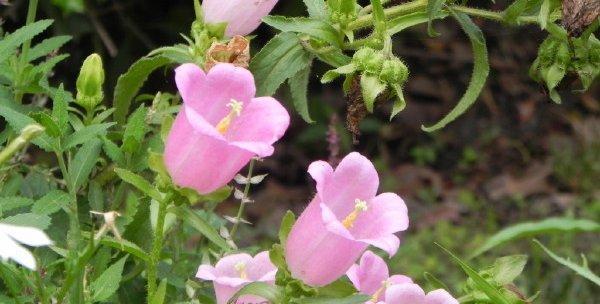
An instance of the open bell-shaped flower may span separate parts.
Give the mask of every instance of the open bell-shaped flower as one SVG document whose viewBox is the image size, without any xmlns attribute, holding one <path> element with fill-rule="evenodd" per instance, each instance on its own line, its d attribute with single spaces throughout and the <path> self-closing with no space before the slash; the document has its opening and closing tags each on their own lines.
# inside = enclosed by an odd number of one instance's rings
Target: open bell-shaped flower
<svg viewBox="0 0 600 304">
<path fill-rule="evenodd" d="M 373 164 L 365 157 L 355 152 L 346 156 L 335 170 L 325 161 L 314 161 L 309 167 L 308 171 L 317 183 L 317 194 L 293 226 L 288 237 L 285 250 L 286 261 L 293 276 L 312 286 L 324 286 L 334 281 L 345 273 L 361 255 L 370 244 L 387 251 L 389 255 L 395 255 L 401 241 L 393 233 L 406 230 L 409 223 L 406 205 L 398 195 L 391 193 L 376 195 L 379 184 L 379 179 Z"/>
<path fill-rule="evenodd" d="M 263 157 L 270 156 L 274 151 L 273 144 L 282 137 L 289 125 L 290 118 L 288 113 L 278 101 L 271 97 L 255 97 L 256 89 L 253 76 L 248 70 L 223 63 L 214 66 L 207 74 L 194 64 L 184 64 L 176 69 L 176 83 L 184 103 L 171 129 L 166 142 L 164 157 L 167 169 L 176 185 L 194 189 L 201 194 L 206 194 L 225 186 L 254 156 Z"/>
<path fill-rule="evenodd" d="M 271 262 L 267 251 L 263 251 L 254 257 L 244 253 L 230 255 L 223 258 L 214 266 L 208 265 L 201 265 L 198 270 L 196 277 L 203 280 L 213 281 L 215 292 L 217 299 L 217 304 L 224 304 L 228 302 L 233 295 L 245 285 L 252 282 L 263 282 L 273 284 L 274 282 L 277 269 Z M 235 302 L 239 304 L 246 303 L 262 303 L 267 300 L 260 297 L 247 295 L 241 297 Z"/>
</svg>

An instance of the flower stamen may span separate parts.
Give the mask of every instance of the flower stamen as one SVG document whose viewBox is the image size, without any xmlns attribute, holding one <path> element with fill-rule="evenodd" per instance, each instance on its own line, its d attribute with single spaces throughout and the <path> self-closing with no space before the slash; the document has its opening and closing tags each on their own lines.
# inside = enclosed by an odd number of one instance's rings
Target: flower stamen
<svg viewBox="0 0 600 304">
<path fill-rule="evenodd" d="M 240 278 L 243 279 L 248 279 L 248 276 L 246 270 L 246 264 L 242 262 L 240 262 L 235 265 L 235 268 L 238 273 Z"/>
<path fill-rule="evenodd" d="M 355 206 L 353 211 L 344 219 L 342 223 L 345 228 L 348 229 L 352 228 L 354 224 L 361 212 L 364 212 L 368 210 L 367 202 L 363 200 L 357 199 L 355 201 Z"/>
<path fill-rule="evenodd" d="M 243 108 L 243 102 L 238 101 L 234 99 L 231 99 L 230 103 L 226 105 L 229 109 L 230 107 L 230 112 L 217 124 L 216 128 L 219 133 L 224 134 L 227 132 L 234 118 L 240 116 Z"/>
<path fill-rule="evenodd" d="M 391 284 L 389 281 L 390 280 L 384 280 L 383 282 L 382 280 L 381 286 L 373 295 L 370 302 L 377 303 L 379 298 Z"/>
</svg>

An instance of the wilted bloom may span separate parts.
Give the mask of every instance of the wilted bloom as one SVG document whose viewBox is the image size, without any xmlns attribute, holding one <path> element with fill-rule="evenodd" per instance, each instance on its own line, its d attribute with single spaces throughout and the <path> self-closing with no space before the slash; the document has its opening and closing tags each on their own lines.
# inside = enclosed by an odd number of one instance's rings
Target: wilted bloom
<svg viewBox="0 0 600 304">
<path fill-rule="evenodd" d="M 36 267 L 36 262 L 34 256 L 27 249 L 20 245 L 21 244 L 35 247 L 52 245 L 52 241 L 48 237 L 42 230 L 32 227 L 17 226 L 5 224 L 0 224 L 0 257 L 5 260 L 11 259 L 24 266 L 34 271 Z"/>
<path fill-rule="evenodd" d="M 366 251 L 361 258 L 359 264 L 354 264 L 346 273 L 348 277 L 356 288 L 360 293 L 372 296 L 371 300 L 366 303 L 377 303 L 381 301 L 385 301 L 385 292 L 388 287 L 395 284 L 402 284 L 413 283 L 412 279 L 403 275 L 394 275 L 390 277 L 387 265 L 383 259 L 370 251 Z"/>
<path fill-rule="evenodd" d="M 263 17 L 267 16 L 272 9 L 277 4 L 278 0 L 204 0 L 202 6 L 205 22 L 210 23 L 227 23 L 226 34 L 229 38 L 237 35 L 244 36 L 254 31 L 260 24 Z"/>
<path fill-rule="evenodd" d="M 228 64 L 218 64 L 206 74 L 195 64 L 184 64 L 176 69 L 176 83 L 184 102 L 167 138 L 164 157 L 166 166 L 173 180 L 177 185 L 194 189 L 203 194 L 209 193 L 225 185 L 255 156 L 264 157 L 270 156 L 274 151 L 273 144 L 282 137 L 289 124 L 290 117 L 284 107 L 272 97 L 254 97 L 256 90 L 253 76 L 248 70 Z"/>
<path fill-rule="evenodd" d="M 382 258 L 376 255 L 370 251 L 366 251 L 361 258 L 359 264 L 355 264 L 348 270 L 347 275 L 358 291 L 362 294 L 370 295 L 372 298 L 365 304 L 458 304 L 459 302 L 450 295 L 447 291 L 440 289 L 431 292 L 426 295 L 423 290 L 408 277 L 403 275 L 395 275 L 389 276 L 389 271 L 387 265 Z"/>
<path fill-rule="evenodd" d="M 286 261 L 293 276 L 312 286 L 322 286 L 332 282 L 344 274 L 370 244 L 382 249 L 392 255 L 397 251 L 400 241 L 394 233 L 408 229 L 408 218 L 406 205 L 398 195 L 391 193 L 384 193 L 376 196 L 379 183 L 378 175 L 372 163 L 359 153 L 354 152 L 346 156 L 335 170 L 325 161 L 314 161 L 309 167 L 308 171 L 316 182 L 317 194 L 293 226 L 288 238 L 285 250 Z"/>
<path fill-rule="evenodd" d="M 222 258 L 214 267 L 210 265 L 201 265 L 198 270 L 196 277 L 203 280 L 213 281 L 215 292 L 217 299 L 217 304 L 224 304 L 240 289 L 245 285 L 251 282 L 263 282 L 273 284 L 274 282 L 277 269 L 271 262 L 267 251 L 263 251 L 254 257 L 244 253 L 231 255 Z M 265 299 L 255 296 L 241 296 L 236 303 L 264 303 Z"/>
</svg>

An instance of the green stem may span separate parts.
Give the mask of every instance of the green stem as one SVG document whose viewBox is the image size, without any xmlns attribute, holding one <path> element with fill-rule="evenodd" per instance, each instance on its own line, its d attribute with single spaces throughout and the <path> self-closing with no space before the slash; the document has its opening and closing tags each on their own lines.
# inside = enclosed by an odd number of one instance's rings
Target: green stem
<svg viewBox="0 0 600 304">
<path fill-rule="evenodd" d="M 21 134 L 16 138 L 4 149 L 0 153 L 0 166 L 7 161 L 16 153 L 28 143 L 44 131 L 43 127 L 37 124 L 31 124 L 22 129 Z"/>
<path fill-rule="evenodd" d="M 236 216 L 235 221 L 230 233 L 230 237 L 233 241 L 235 235 L 237 232 L 239 225 L 241 221 L 245 206 L 246 202 L 244 201 L 248 196 L 250 189 L 251 184 L 251 180 L 256 159 L 252 159 L 249 165 L 248 174 L 246 178 L 246 183 L 242 200 L 240 203 L 240 205 Z"/>
<path fill-rule="evenodd" d="M 384 8 L 384 13 L 387 19 L 389 19 L 406 14 L 415 12 L 427 7 L 427 0 L 416 0 L 414 1 L 405 3 L 385 9 Z M 348 24 L 347 29 L 350 30 L 355 30 L 367 27 L 372 26 L 374 17 L 372 13 L 368 15 L 361 16 L 354 21 Z"/>
<path fill-rule="evenodd" d="M 156 226 L 151 254 L 150 255 L 148 263 L 147 276 L 147 300 L 149 304 L 157 288 L 157 270 L 158 264 L 160 260 L 160 255 L 162 251 L 163 242 L 164 238 L 164 225 L 167 212 L 167 208 L 169 203 L 171 199 L 171 195 L 167 195 L 164 200 L 158 202 L 159 204 L 159 210 L 158 210 Z"/>
<path fill-rule="evenodd" d="M 23 93 L 20 89 L 22 80 L 22 75 L 25 67 L 27 63 L 27 58 L 28 54 L 31 44 L 31 40 L 27 40 L 23 45 L 21 54 L 20 59 L 18 70 L 15 81 L 15 85 L 19 91 L 16 94 L 15 98 L 19 104 L 22 102 Z M 36 17 L 37 10 L 38 4 L 38 0 L 29 0 L 28 10 L 26 20 L 26 26 L 34 22 Z"/>
</svg>

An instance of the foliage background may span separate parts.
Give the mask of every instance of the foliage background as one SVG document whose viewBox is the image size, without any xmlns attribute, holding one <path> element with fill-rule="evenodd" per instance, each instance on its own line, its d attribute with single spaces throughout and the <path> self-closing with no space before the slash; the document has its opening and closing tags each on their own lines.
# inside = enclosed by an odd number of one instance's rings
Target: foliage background
<svg viewBox="0 0 600 304">
<path fill-rule="evenodd" d="M 240 230 L 243 247 L 262 243 L 266 248 L 275 237 L 281 217 L 288 208 L 299 213 L 313 194 L 312 183 L 304 170 L 313 159 L 335 159 L 330 148 L 340 148 L 339 156 L 354 150 L 370 155 L 375 161 L 382 177 L 382 190 L 398 192 L 409 204 L 411 227 L 403 236 L 403 245 L 391 264 L 394 271 L 408 274 L 424 284 L 423 272 L 430 272 L 447 283 L 463 281 L 464 274 L 434 245 L 436 241 L 465 258 L 491 234 L 510 224 L 558 215 L 594 219 L 600 218 L 600 116 L 599 89 L 597 85 L 584 94 L 574 94 L 570 91 L 578 86 L 569 84 L 561 90 L 563 105 L 552 103 L 542 88 L 527 76 L 527 71 L 545 34 L 534 26 L 512 28 L 491 22 L 476 20 L 485 33 L 490 54 L 491 76 L 477 104 L 465 115 L 441 131 L 431 134 L 420 131 L 421 124 L 435 122 L 452 107 L 466 86 L 471 69 L 470 43 L 451 19 L 436 24 L 440 37 L 430 38 L 424 25 L 400 34 L 394 46 L 394 53 L 405 59 L 412 72 L 405 91 L 409 106 L 389 124 L 387 118 L 388 109 L 380 107 L 361 124 L 362 133 L 356 146 L 344 128 L 345 102 L 338 84 L 321 86 L 317 78 L 311 80 L 310 110 L 316 123 L 308 124 L 294 114 L 292 127 L 276 150 L 276 154 L 258 166 L 259 173 L 270 173 L 268 181 L 252 192 L 257 203 L 248 208 L 248 218 L 254 225 Z M 191 1 L 106 1 L 55 0 L 40 2 L 39 18 L 55 18 L 55 25 L 45 35 L 72 35 L 74 39 L 60 50 L 72 56 L 57 66 L 51 80 L 73 91 L 80 63 L 92 52 L 100 53 L 105 60 L 106 77 L 106 95 L 110 96 L 117 78 L 137 59 L 156 47 L 181 41 L 180 33 L 187 33 L 194 17 Z M 597 287 L 551 260 L 537 247 L 525 240 L 500 247 L 472 261 L 475 266 L 489 265 L 496 256 L 528 252 L 531 256 L 524 275 L 518 284 L 528 296 L 541 291 L 539 303 L 593 303 L 600 292 Z M 586 253 L 591 270 L 600 268 L 600 237 L 583 233 L 542 236 L 542 242 L 559 254 L 576 258 L 579 253 Z M 27 1 L 17 0 L 0 9 L 3 30 L 12 31 L 22 25 L 26 14 Z M 153 74 L 143 92 L 175 91 L 171 71 Z M 305 14 L 301 0 L 280 2 L 272 14 L 292 16 Z M 252 43 L 256 52 L 276 31 L 263 24 Z M 507 6 L 506 1 L 470 1 L 471 5 L 501 9 Z M 237 204 L 232 201 L 218 205 L 221 214 L 234 214 Z M 287 89 L 283 88 L 278 92 L 280 101 L 289 101 Z M 316 75 L 320 77 L 326 70 L 318 65 Z M 39 161 L 33 154 L 30 163 Z"/>
</svg>

